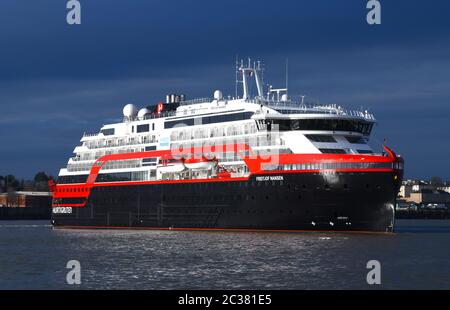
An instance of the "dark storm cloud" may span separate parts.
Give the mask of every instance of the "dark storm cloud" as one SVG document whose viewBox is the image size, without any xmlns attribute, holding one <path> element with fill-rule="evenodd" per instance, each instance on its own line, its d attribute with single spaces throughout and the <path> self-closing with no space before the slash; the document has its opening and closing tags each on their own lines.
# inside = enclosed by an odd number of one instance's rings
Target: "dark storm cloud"
<svg viewBox="0 0 450 310">
<path fill-rule="evenodd" d="M 289 57 L 289 83 L 292 94 L 305 94 L 309 97 L 346 106 L 365 107 L 375 112 L 380 124 L 374 133 L 374 144 L 388 136 L 391 145 L 406 157 L 409 176 L 426 177 L 437 174 L 450 179 L 450 171 L 446 163 L 450 149 L 443 141 L 449 141 L 450 23 L 447 16 L 450 6 L 449 1 L 382 1 L 382 25 L 370 26 L 365 23 L 365 0 L 329 1 L 200 1 L 82 0 L 82 26 L 68 26 L 65 22 L 65 0 L 3 0 L 0 6 L 0 130 L 3 144 L 0 156 L 0 174 L 12 173 L 28 177 L 38 170 L 46 170 L 55 174 L 66 161 L 83 132 L 97 131 L 102 124 L 120 119 L 122 105 L 130 101 L 142 107 L 156 102 L 169 92 L 182 92 L 191 97 L 209 96 L 214 89 L 220 88 L 227 94 L 234 94 L 234 58 L 236 54 L 264 59 L 267 70 L 265 79 L 276 85 L 284 85 L 284 60 Z M 431 149 L 433 160 L 428 161 Z"/>
</svg>

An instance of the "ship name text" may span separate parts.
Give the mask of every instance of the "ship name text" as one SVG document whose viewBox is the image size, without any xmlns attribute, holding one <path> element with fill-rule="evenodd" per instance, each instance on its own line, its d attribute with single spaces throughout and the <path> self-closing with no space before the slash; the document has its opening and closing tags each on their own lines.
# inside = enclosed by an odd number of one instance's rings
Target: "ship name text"
<svg viewBox="0 0 450 310">
<path fill-rule="evenodd" d="M 281 175 L 276 175 L 278 176 L 258 176 L 256 177 L 256 181 L 283 181 L 284 179 L 285 178 Z"/>
</svg>

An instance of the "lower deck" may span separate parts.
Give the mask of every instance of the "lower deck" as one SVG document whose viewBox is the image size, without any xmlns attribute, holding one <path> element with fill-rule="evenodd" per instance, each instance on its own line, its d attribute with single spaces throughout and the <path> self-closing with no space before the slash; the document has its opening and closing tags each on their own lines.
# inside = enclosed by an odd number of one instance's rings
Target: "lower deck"
<svg viewBox="0 0 450 310">
<path fill-rule="evenodd" d="M 183 229 L 195 228 L 224 229 L 306 230 L 334 230 L 391 231 L 393 226 L 395 199 L 399 183 L 392 172 L 338 172 L 334 173 L 283 173 L 251 176 L 248 180 L 217 182 L 180 183 L 106 186 L 96 185 L 92 190 L 85 206 L 65 209 L 64 213 L 53 213 L 52 221 L 55 226 L 120 227 Z"/>
</svg>

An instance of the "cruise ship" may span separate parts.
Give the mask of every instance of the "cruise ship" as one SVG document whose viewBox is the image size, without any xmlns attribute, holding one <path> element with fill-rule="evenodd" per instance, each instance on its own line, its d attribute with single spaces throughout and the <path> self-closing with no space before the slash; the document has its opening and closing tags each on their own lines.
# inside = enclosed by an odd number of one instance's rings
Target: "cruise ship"
<svg viewBox="0 0 450 310">
<path fill-rule="evenodd" d="M 96 133 L 83 135 L 66 167 L 62 168 L 52 190 L 52 223 L 54 227 L 177 230 L 286 231 L 292 232 L 314 231 L 391 232 L 394 226 L 396 196 L 403 177 L 403 158 L 386 146 L 377 154 L 368 143 L 376 118 L 367 111 L 347 110 L 335 104 L 308 103 L 304 97 L 290 98 L 288 87 L 276 88 L 264 84 L 262 65 L 258 62 L 241 62 L 236 65 L 236 95 L 224 97 L 220 90 L 212 91 L 214 97 L 188 100 L 185 95 L 168 94 L 163 102 L 139 109 L 130 103 L 123 108 L 123 121 L 105 125 Z"/>
</svg>

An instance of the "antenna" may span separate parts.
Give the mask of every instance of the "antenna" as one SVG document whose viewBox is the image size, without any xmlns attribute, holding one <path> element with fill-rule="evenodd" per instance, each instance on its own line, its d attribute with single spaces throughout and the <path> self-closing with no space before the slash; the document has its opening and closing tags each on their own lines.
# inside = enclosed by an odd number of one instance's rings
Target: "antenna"
<svg viewBox="0 0 450 310">
<path fill-rule="evenodd" d="M 258 62 L 258 70 L 260 71 L 261 85 L 262 95 L 262 99 L 266 99 L 264 97 L 264 89 L 265 85 L 264 76 L 264 64 L 259 61 Z"/>
<path fill-rule="evenodd" d="M 239 72 L 238 74 L 239 69 L 238 54 L 236 54 L 235 63 L 235 97 L 237 100 L 238 94 L 238 81 L 239 83 L 238 79 L 239 75 L 238 76 Z"/>
<path fill-rule="evenodd" d="M 286 95 L 288 95 L 288 76 L 289 62 L 287 57 L 286 59 L 286 69 L 285 67 L 286 73 L 286 87 L 285 85 L 286 91 Z"/>
<path fill-rule="evenodd" d="M 240 64 L 236 60 L 236 81 L 235 90 L 236 98 L 238 98 L 238 84 L 242 83 L 243 90 L 243 94 L 242 99 L 246 100 L 250 99 L 250 96 L 252 88 L 252 83 L 250 83 L 251 78 L 255 80 L 258 93 L 257 98 L 264 99 L 264 86 L 262 83 L 261 75 L 263 70 L 260 61 L 252 61 L 249 57 L 247 64 L 247 60 L 245 64 L 243 59 L 240 60 Z"/>
</svg>

